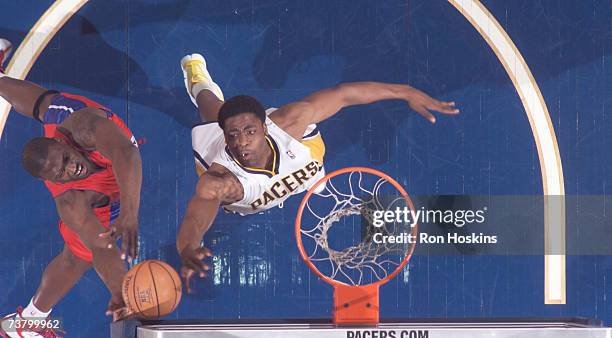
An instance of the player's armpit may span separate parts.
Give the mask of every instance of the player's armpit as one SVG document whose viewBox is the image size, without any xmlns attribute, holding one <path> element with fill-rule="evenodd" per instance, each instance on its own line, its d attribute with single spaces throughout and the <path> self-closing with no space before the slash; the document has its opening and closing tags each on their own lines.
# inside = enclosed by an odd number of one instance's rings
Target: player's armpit
<svg viewBox="0 0 612 338">
<path fill-rule="evenodd" d="M 283 106 L 270 114 L 269 117 L 275 124 L 295 139 L 301 140 L 306 129 L 315 119 L 315 109 L 317 108 L 310 103 L 303 101 L 299 101 L 292 103 Z"/>
<path fill-rule="evenodd" d="M 311 124 L 320 122 L 332 116 L 345 107 L 356 104 L 370 103 L 366 100 L 359 100 L 367 94 L 360 91 L 372 89 L 361 83 L 348 83 L 341 84 L 315 92 L 296 102 L 283 106 L 276 111 L 270 114 L 270 118 L 282 129 L 296 139 L 301 139 L 306 128 Z"/>
</svg>

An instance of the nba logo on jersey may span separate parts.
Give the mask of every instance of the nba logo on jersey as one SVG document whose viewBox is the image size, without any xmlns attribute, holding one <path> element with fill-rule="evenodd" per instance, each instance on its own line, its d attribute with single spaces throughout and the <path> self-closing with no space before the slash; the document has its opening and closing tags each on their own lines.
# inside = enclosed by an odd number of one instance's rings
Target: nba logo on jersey
<svg viewBox="0 0 612 338">
<path fill-rule="evenodd" d="M 292 159 L 295 159 L 296 157 L 294 153 L 290 150 L 287 150 L 286 154 Z"/>
</svg>

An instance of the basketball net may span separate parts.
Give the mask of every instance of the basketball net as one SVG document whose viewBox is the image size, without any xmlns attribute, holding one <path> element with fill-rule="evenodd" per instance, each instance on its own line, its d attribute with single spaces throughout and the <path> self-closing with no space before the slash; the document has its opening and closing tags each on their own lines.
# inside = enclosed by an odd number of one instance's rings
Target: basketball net
<svg viewBox="0 0 612 338">
<path fill-rule="evenodd" d="M 373 226 L 375 213 L 406 207 L 414 209 L 409 197 L 401 186 L 390 177 L 383 173 L 369 168 L 353 167 L 339 170 L 327 175 L 308 191 L 300 206 L 296 220 L 296 236 L 300 253 L 307 264 L 320 278 L 334 286 L 334 298 L 333 319 L 335 324 L 377 324 L 379 320 L 379 287 L 397 275 L 407 263 L 414 249 L 414 244 L 406 243 L 383 243 L 375 240 L 376 235 L 398 235 L 402 233 L 410 233 L 416 236 L 417 227 L 410 227 L 400 222 L 387 222 L 378 226 Z M 355 235 L 355 227 L 359 227 L 359 239 Z M 333 241 L 334 230 L 337 238 Z"/>
</svg>

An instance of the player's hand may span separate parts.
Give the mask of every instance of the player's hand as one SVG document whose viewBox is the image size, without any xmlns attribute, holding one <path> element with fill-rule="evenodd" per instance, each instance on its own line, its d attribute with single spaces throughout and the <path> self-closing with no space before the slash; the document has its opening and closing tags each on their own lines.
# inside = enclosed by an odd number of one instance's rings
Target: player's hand
<svg viewBox="0 0 612 338">
<path fill-rule="evenodd" d="M 117 309 L 112 312 L 113 322 L 121 321 L 122 320 L 131 319 L 135 317 L 135 314 L 132 309 L 126 306 L 121 308 Z"/>
<path fill-rule="evenodd" d="M 134 317 L 134 311 L 125 304 L 121 298 L 120 300 L 113 298 L 109 302 L 108 307 L 106 313 L 107 316 L 113 316 L 113 323 L 121 320 L 128 319 Z"/>
<path fill-rule="evenodd" d="M 207 257 L 211 257 L 212 255 L 211 251 L 207 248 L 201 247 L 194 249 L 187 247 L 180 252 L 182 265 L 180 273 L 184 283 L 187 293 L 192 293 L 192 290 L 190 286 L 190 281 L 193 276 L 196 275 L 203 279 L 207 275 L 206 271 L 210 270 L 210 266 L 202 261 Z"/>
<path fill-rule="evenodd" d="M 412 88 L 409 95 L 406 99 L 411 109 L 415 111 L 432 123 L 436 123 L 436 117 L 429 111 L 436 111 L 444 114 L 455 115 L 460 113 L 459 109 L 455 108 L 455 102 L 447 102 L 438 100 L 431 97 L 418 89 Z"/>
<path fill-rule="evenodd" d="M 137 257 L 138 251 L 138 234 L 139 224 L 137 218 L 120 214 L 118 218 L 111 225 L 108 231 L 100 234 L 99 236 L 103 238 L 109 238 L 113 241 L 109 245 L 109 249 L 120 237 L 122 239 L 121 252 L 121 259 L 126 259 L 130 262 Z"/>
</svg>

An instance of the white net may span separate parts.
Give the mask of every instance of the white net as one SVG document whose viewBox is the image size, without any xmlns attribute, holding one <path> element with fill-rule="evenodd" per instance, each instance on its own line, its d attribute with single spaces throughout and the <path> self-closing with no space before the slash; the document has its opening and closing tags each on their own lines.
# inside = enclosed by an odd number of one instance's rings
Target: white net
<svg viewBox="0 0 612 338">
<path fill-rule="evenodd" d="M 333 177 L 327 181 L 324 189 L 317 194 L 311 195 L 304 208 L 300 224 L 302 243 L 309 259 L 321 273 L 338 282 L 349 285 L 365 285 L 384 279 L 400 267 L 404 259 L 414 245 L 407 240 L 410 233 L 416 234 L 416 228 L 398 217 L 389 222 L 390 218 L 375 226 L 375 217 L 380 219 L 385 211 L 402 211 L 410 206 L 403 195 L 386 179 L 366 172 L 352 171 Z"/>
</svg>

